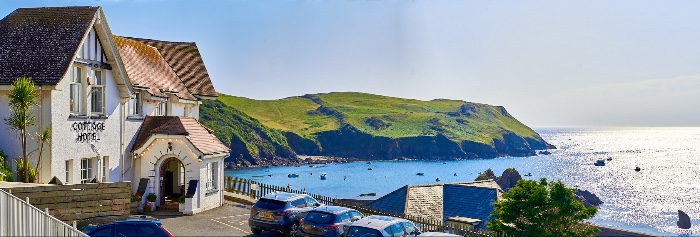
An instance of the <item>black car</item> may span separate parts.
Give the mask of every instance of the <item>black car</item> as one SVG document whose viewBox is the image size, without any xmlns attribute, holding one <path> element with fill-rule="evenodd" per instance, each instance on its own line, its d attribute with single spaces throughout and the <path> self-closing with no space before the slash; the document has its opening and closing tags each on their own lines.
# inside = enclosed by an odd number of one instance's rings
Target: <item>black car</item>
<svg viewBox="0 0 700 237">
<path fill-rule="evenodd" d="M 150 220 L 142 218 L 132 218 L 122 221 L 118 221 L 108 224 L 96 226 L 87 226 L 85 230 L 86 234 L 92 237 L 112 237 L 135 236 L 149 236 L 172 237 L 172 234 L 164 228 L 159 220 Z"/>
<path fill-rule="evenodd" d="M 316 208 L 308 213 L 305 218 L 300 221 L 300 227 L 296 234 L 297 237 L 316 236 L 341 236 L 343 233 L 349 226 L 353 222 L 362 219 L 364 216 L 359 212 L 350 208 L 335 206 L 324 206 Z"/>
<path fill-rule="evenodd" d="M 253 234 L 259 235 L 264 230 L 269 230 L 282 232 L 286 236 L 292 236 L 297 230 L 299 226 L 299 222 L 311 210 L 322 205 L 318 201 L 306 194 L 299 194 L 279 192 L 270 194 L 259 199 L 251 209 L 249 220 L 249 225 Z"/>
</svg>

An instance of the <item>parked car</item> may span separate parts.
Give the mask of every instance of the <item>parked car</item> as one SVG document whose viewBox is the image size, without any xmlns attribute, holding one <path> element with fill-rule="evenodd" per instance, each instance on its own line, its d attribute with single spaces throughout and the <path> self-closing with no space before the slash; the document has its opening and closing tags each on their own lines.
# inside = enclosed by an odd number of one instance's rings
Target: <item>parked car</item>
<svg viewBox="0 0 700 237">
<path fill-rule="evenodd" d="M 252 233 L 258 235 L 264 230 L 281 232 L 288 237 L 293 235 L 298 229 L 300 220 L 305 217 L 307 213 L 317 207 L 322 206 L 318 201 L 306 194 L 299 194 L 279 192 L 267 195 L 259 199 L 251 209 L 249 220 L 249 224 Z"/>
<path fill-rule="evenodd" d="M 328 236 L 341 236 L 353 222 L 359 220 L 364 217 L 360 212 L 350 208 L 335 206 L 324 206 L 322 207 L 318 207 L 308 213 L 300 222 L 299 230 L 295 233 L 297 237 L 307 237 L 315 236 L 313 237 Z"/>
<path fill-rule="evenodd" d="M 149 236 L 172 237 L 172 234 L 162 226 L 162 221 L 151 219 L 146 219 L 144 216 L 140 218 L 130 218 L 125 220 L 117 221 L 107 224 L 95 226 L 86 226 L 83 231 L 88 235 L 94 237 L 112 237 L 135 236 Z"/>
<path fill-rule="evenodd" d="M 401 218 L 375 215 L 363 218 L 355 222 L 350 226 L 345 235 L 347 237 L 375 237 L 404 236 L 416 236 L 421 234 L 418 228 L 411 222 Z"/>
</svg>

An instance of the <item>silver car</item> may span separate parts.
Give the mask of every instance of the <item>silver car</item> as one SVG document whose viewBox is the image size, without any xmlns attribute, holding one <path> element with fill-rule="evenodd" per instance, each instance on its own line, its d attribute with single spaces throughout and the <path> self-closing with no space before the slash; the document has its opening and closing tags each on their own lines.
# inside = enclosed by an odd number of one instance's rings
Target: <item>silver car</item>
<svg viewBox="0 0 700 237">
<path fill-rule="evenodd" d="M 359 220 L 364 217 L 360 212 L 350 208 L 335 206 L 323 206 L 314 209 L 307 214 L 305 218 L 300 221 L 300 226 L 296 236 L 300 237 L 341 236 L 353 222 Z"/>
<path fill-rule="evenodd" d="M 376 215 L 374 216 L 369 216 L 354 222 L 345 234 L 346 237 L 379 237 L 416 236 L 421 234 L 418 228 L 411 222 L 401 218 L 386 216 L 380 216 Z"/>
</svg>

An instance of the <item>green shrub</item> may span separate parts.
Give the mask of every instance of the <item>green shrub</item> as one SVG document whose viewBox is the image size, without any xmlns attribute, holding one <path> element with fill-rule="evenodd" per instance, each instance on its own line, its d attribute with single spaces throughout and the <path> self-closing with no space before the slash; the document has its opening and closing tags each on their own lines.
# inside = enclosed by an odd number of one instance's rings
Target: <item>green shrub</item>
<svg viewBox="0 0 700 237">
<path fill-rule="evenodd" d="M 178 201 L 180 202 L 178 203 L 184 204 L 185 202 L 185 196 L 180 196 Z"/>
<path fill-rule="evenodd" d="M 17 158 L 16 160 L 15 158 L 17 176 L 19 181 L 25 181 L 25 164 L 28 165 L 29 180 L 27 181 L 30 183 L 34 182 L 34 181 L 36 177 L 36 171 L 31 165 L 28 161 L 26 164 L 23 159 L 19 158 Z"/>
<path fill-rule="evenodd" d="M 147 196 L 147 200 L 150 202 L 155 202 L 157 198 L 156 194 L 152 193 L 151 193 Z"/>
<path fill-rule="evenodd" d="M 0 150 L 0 181 L 13 181 L 13 174 L 11 168 L 11 167 L 3 150 Z"/>
</svg>

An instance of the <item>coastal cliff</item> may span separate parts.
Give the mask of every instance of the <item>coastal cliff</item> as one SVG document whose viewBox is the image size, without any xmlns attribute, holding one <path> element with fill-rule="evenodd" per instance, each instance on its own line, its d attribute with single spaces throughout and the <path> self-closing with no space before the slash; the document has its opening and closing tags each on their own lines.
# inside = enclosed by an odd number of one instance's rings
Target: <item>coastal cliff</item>
<svg viewBox="0 0 700 237">
<path fill-rule="evenodd" d="M 455 159 L 488 158 L 504 156 L 533 156 L 536 150 L 556 148 L 547 143 L 534 131 L 518 121 L 502 107 L 454 100 L 440 100 L 422 101 L 359 93 L 345 92 L 307 95 L 276 100 L 262 101 L 220 94 L 217 101 L 204 101 L 200 108 L 201 123 L 215 131 L 215 135 L 232 148 L 231 156 L 225 160 L 239 166 L 264 165 L 282 165 L 298 163 L 297 155 L 340 157 L 371 160 L 390 159 Z"/>
</svg>

